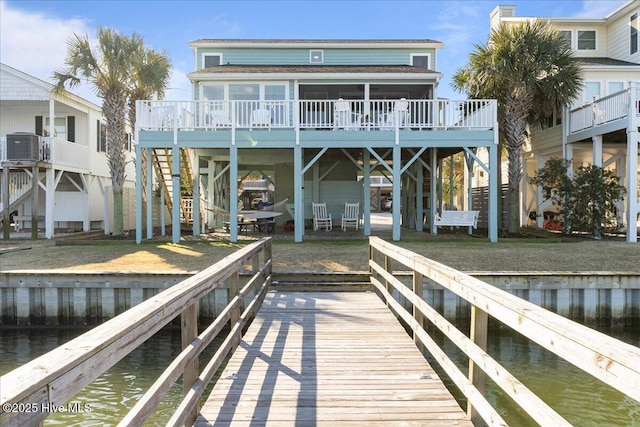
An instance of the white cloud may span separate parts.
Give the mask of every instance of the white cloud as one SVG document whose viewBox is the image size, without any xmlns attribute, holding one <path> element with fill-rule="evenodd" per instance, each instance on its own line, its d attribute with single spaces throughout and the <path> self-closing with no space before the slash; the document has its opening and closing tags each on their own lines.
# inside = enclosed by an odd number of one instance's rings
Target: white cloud
<svg viewBox="0 0 640 427">
<path fill-rule="evenodd" d="M 64 68 L 68 40 L 73 34 L 86 35 L 91 33 L 87 21 L 80 19 L 56 19 L 48 17 L 41 13 L 28 13 L 13 9 L 4 2 L 0 2 L 0 57 L 3 62 L 19 70 L 49 82 L 53 71 Z"/>
<path fill-rule="evenodd" d="M 627 2 L 627 0 L 609 0 L 605 1 L 599 0 L 586 0 L 583 2 L 582 9 L 575 16 L 576 18 L 580 17 L 591 18 L 603 18 L 615 11 Z"/>
</svg>

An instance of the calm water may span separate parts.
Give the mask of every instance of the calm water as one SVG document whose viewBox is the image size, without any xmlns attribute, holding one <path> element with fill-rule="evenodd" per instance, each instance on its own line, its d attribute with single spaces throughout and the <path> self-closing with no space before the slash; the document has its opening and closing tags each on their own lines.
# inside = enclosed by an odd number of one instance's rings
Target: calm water
<svg viewBox="0 0 640 427">
<path fill-rule="evenodd" d="M 603 426 L 640 427 L 640 404 L 613 390 L 535 345 L 505 329 L 491 329 L 488 351 L 516 376 L 573 424 L 580 427 Z M 124 359 L 95 381 L 80 394 L 72 398 L 72 402 L 89 405 L 91 412 L 79 414 L 52 415 L 46 419 L 45 425 L 83 426 L 115 426 L 161 372 L 180 351 L 180 335 L 176 328 L 162 331 Z M 0 373 L 5 373 L 80 334 L 83 330 L 41 329 L 12 329 L 7 327 L 0 329 Z M 537 425 L 520 412 L 504 395 L 488 384 L 488 398 L 499 410 L 509 424 L 515 426 Z M 146 425 L 164 425 L 182 396 L 182 388 L 180 384 L 174 386 L 161 406 Z M 626 328 L 601 331 L 640 347 L 640 328 Z M 461 359 L 457 361 L 462 366 L 466 365 L 466 361 Z M 214 350 L 212 348 L 205 357 L 210 357 Z M 201 366 L 207 363 L 201 360 Z"/>
</svg>

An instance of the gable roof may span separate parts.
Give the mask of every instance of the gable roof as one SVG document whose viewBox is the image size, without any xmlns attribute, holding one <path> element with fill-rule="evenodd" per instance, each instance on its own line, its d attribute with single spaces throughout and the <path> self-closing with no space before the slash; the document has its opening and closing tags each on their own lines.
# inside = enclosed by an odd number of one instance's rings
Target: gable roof
<svg viewBox="0 0 640 427">
<path fill-rule="evenodd" d="M 198 39 L 189 43 L 189 47 L 222 47 L 226 46 L 233 47 L 249 47 L 270 46 L 277 45 L 282 48 L 318 48 L 339 47 L 360 48 L 373 47 L 382 48 L 386 47 L 391 48 L 396 48 L 400 45 L 407 47 L 427 47 L 440 48 L 444 47 L 444 43 L 431 39 Z"/>
<path fill-rule="evenodd" d="M 4 63 L 0 63 L 0 73 L 2 77 L 0 81 L 1 86 L 0 97 L 3 101 L 48 101 L 53 97 L 56 101 L 68 104 L 71 101 L 101 112 L 101 107 L 79 96 L 67 91 L 62 95 L 52 95 L 51 90 L 53 86 L 52 84 L 19 70 Z"/>
</svg>

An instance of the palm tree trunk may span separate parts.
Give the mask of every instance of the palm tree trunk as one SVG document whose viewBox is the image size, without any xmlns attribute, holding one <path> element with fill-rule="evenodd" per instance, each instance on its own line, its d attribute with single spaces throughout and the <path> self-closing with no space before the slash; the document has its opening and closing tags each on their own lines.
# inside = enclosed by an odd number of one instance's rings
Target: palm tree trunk
<svg viewBox="0 0 640 427">
<path fill-rule="evenodd" d="M 107 122 L 107 158 L 110 171 L 114 198 L 114 204 L 113 235 L 121 235 L 123 232 L 123 188 L 125 176 L 125 163 L 126 165 L 125 148 L 126 140 L 125 129 L 126 93 L 124 89 L 115 89 L 104 95 L 103 112 Z"/>
<path fill-rule="evenodd" d="M 509 233 L 518 233 L 520 226 L 520 184 L 523 176 L 522 159 L 522 149 L 525 139 L 527 121 L 527 112 L 531 103 L 526 97 L 509 96 L 505 108 L 505 118 L 507 142 L 508 173 L 509 181 L 508 189 L 510 206 L 509 209 Z"/>
</svg>

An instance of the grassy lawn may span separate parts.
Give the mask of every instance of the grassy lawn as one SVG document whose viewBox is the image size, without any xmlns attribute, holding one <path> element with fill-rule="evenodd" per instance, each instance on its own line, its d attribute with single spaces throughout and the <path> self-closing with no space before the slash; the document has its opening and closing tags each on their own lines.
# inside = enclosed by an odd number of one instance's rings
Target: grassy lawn
<svg viewBox="0 0 640 427">
<path fill-rule="evenodd" d="M 463 271 L 603 271 L 640 272 L 640 244 L 608 241 L 585 241 L 565 242 L 543 239 L 504 239 L 494 244 L 481 240 L 470 238 L 451 240 L 407 240 L 396 243 L 400 246 Z M 0 271 L 31 269 L 92 270 L 117 271 L 125 270 L 150 271 L 194 271 L 203 269 L 236 250 L 245 243 L 234 244 L 227 242 L 189 240 L 179 244 L 151 241 L 137 245 L 132 242 L 87 241 L 87 244 L 52 246 L 33 244 L 31 248 L 0 254 Z M 368 246 L 365 240 L 317 240 L 300 243 L 274 240 L 273 245 L 274 270 L 354 271 L 367 269 Z"/>
</svg>

